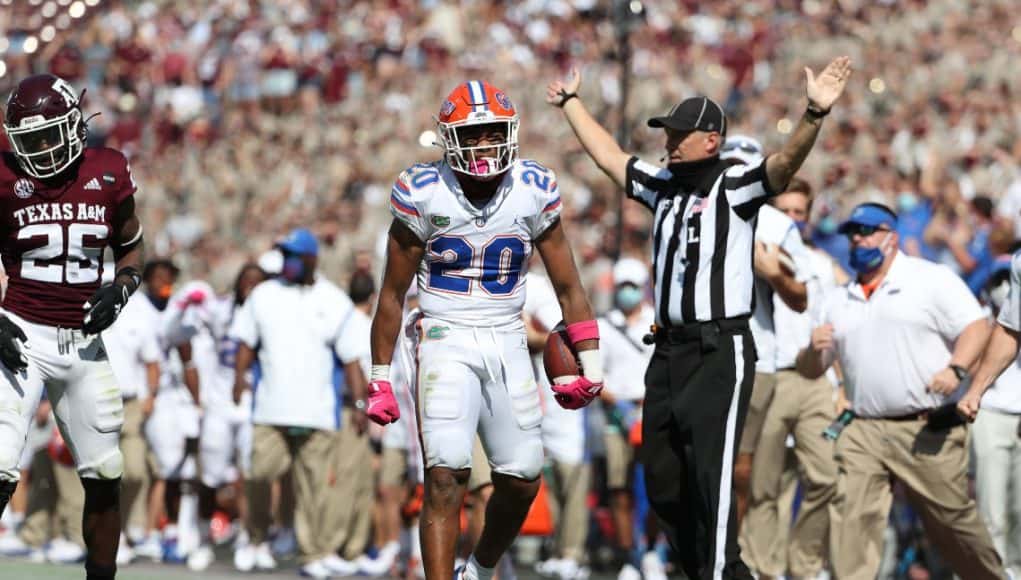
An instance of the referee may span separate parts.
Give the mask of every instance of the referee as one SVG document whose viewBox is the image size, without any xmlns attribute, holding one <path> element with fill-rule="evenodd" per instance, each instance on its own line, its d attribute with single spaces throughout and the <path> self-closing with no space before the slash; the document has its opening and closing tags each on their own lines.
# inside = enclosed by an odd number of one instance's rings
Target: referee
<svg viewBox="0 0 1021 580">
<path fill-rule="evenodd" d="M 667 168 L 660 168 L 626 154 L 589 113 L 577 95 L 581 74 L 573 69 L 567 82 L 555 81 L 547 87 L 547 102 L 562 109 L 571 127 L 594 162 L 630 197 L 654 213 L 653 260 L 655 272 L 656 348 L 647 372 L 643 438 L 647 493 L 652 506 L 687 576 L 692 579 L 753 578 L 740 557 L 732 496 L 733 464 L 752 387 L 756 356 L 748 322 L 753 306 L 753 244 L 756 212 L 770 195 L 783 191 L 808 154 L 831 107 L 842 92 L 851 73 L 850 59 L 842 56 L 829 63 L 818 77 L 806 68 L 808 108 L 783 149 L 755 166 L 732 166 L 718 157 L 728 126 L 721 106 L 706 97 L 688 98 L 664 116 L 648 120 L 648 126 L 665 129 Z"/>
</svg>

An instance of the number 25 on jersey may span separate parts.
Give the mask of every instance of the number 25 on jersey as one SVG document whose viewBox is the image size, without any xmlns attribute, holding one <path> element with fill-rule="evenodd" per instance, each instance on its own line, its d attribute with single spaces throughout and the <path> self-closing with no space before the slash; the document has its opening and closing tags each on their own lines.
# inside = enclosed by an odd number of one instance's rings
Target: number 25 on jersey
<svg viewBox="0 0 1021 580">
<path fill-rule="evenodd" d="M 96 282 L 99 278 L 99 268 L 102 257 L 102 247 L 86 247 L 85 242 L 86 238 L 96 241 L 107 239 L 110 227 L 103 224 L 83 224 L 73 223 L 66 226 L 58 223 L 31 224 L 20 229 L 17 236 L 20 241 L 41 238 L 45 240 L 44 244 L 25 252 L 22 256 L 21 275 L 24 279 L 52 283 L 84 284 Z M 65 257 L 61 264 L 60 257 Z"/>
</svg>

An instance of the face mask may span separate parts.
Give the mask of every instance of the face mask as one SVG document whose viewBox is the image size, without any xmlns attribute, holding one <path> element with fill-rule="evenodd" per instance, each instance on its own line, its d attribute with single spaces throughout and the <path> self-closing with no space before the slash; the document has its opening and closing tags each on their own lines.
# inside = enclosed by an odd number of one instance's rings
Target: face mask
<svg viewBox="0 0 1021 580">
<path fill-rule="evenodd" d="M 804 236 L 805 233 L 808 226 L 807 220 L 795 220 L 794 223 L 800 234 Z"/>
<path fill-rule="evenodd" d="M 281 273 L 281 277 L 290 282 L 295 283 L 301 282 L 305 276 L 305 266 L 301 256 L 288 255 L 285 259 Z"/>
<path fill-rule="evenodd" d="M 838 225 L 832 217 L 827 215 L 821 219 L 817 225 L 817 230 L 822 234 L 828 236 L 835 234 L 838 228 Z"/>
<path fill-rule="evenodd" d="M 624 311 L 631 311 L 640 304 L 643 298 L 643 291 L 639 288 L 628 285 L 618 289 L 615 296 L 616 303 L 619 308 Z"/>
<path fill-rule="evenodd" d="M 882 264 L 886 253 L 884 247 L 892 234 L 888 233 L 877 247 L 870 248 L 858 247 L 851 248 L 849 260 L 849 266 L 859 274 L 867 274 L 879 268 Z"/>
<path fill-rule="evenodd" d="M 160 311 L 165 310 L 168 304 L 173 291 L 172 286 L 164 286 L 157 288 L 150 287 L 147 294 L 152 304 Z"/>
<path fill-rule="evenodd" d="M 1009 281 L 1005 281 L 988 291 L 989 300 L 997 311 L 1001 309 L 1009 294 Z"/>
<path fill-rule="evenodd" d="M 919 202 L 917 197 L 912 192 L 903 192 L 898 195 L 897 202 L 898 206 L 902 212 L 910 212 L 918 206 Z"/>
</svg>

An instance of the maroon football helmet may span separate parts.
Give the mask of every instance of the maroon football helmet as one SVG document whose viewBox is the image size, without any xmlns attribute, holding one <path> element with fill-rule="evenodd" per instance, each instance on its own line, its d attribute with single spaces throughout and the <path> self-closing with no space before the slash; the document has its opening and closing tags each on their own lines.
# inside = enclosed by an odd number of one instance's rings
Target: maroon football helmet
<svg viewBox="0 0 1021 580">
<path fill-rule="evenodd" d="M 40 74 L 24 78 L 8 98 L 3 124 L 13 151 L 22 169 L 27 173 L 37 178 L 53 177 L 67 168 L 80 157 L 84 149 L 86 134 L 86 125 L 82 118 L 79 97 L 69 83 L 51 74 Z"/>
</svg>

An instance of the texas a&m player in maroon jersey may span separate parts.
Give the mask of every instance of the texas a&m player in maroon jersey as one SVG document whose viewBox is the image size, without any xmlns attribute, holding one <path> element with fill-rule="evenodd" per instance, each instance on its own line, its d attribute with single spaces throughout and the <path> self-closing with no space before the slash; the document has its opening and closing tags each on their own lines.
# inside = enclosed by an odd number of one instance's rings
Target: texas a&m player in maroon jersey
<svg viewBox="0 0 1021 580">
<path fill-rule="evenodd" d="M 99 333 L 110 326 L 140 282 L 139 269 L 142 258 L 142 229 L 135 214 L 134 185 L 125 156 L 113 149 L 85 147 L 86 128 L 78 96 L 66 81 L 46 73 L 21 80 L 7 101 L 3 123 L 12 151 L 4 152 L 0 161 L 0 255 L 9 280 L 0 318 L 0 514 L 18 483 L 18 463 L 30 420 L 45 388 L 73 457 L 85 491 L 83 530 L 87 550 L 86 571 L 88 579 L 113 579 L 116 572 L 115 559 L 120 535 L 119 490 L 123 463 L 118 443 L 123 417 L 121 397 Z M 101 285 L 104 248 L 111 247 L 117 268 L 113 283 Z"/>
</svg>

